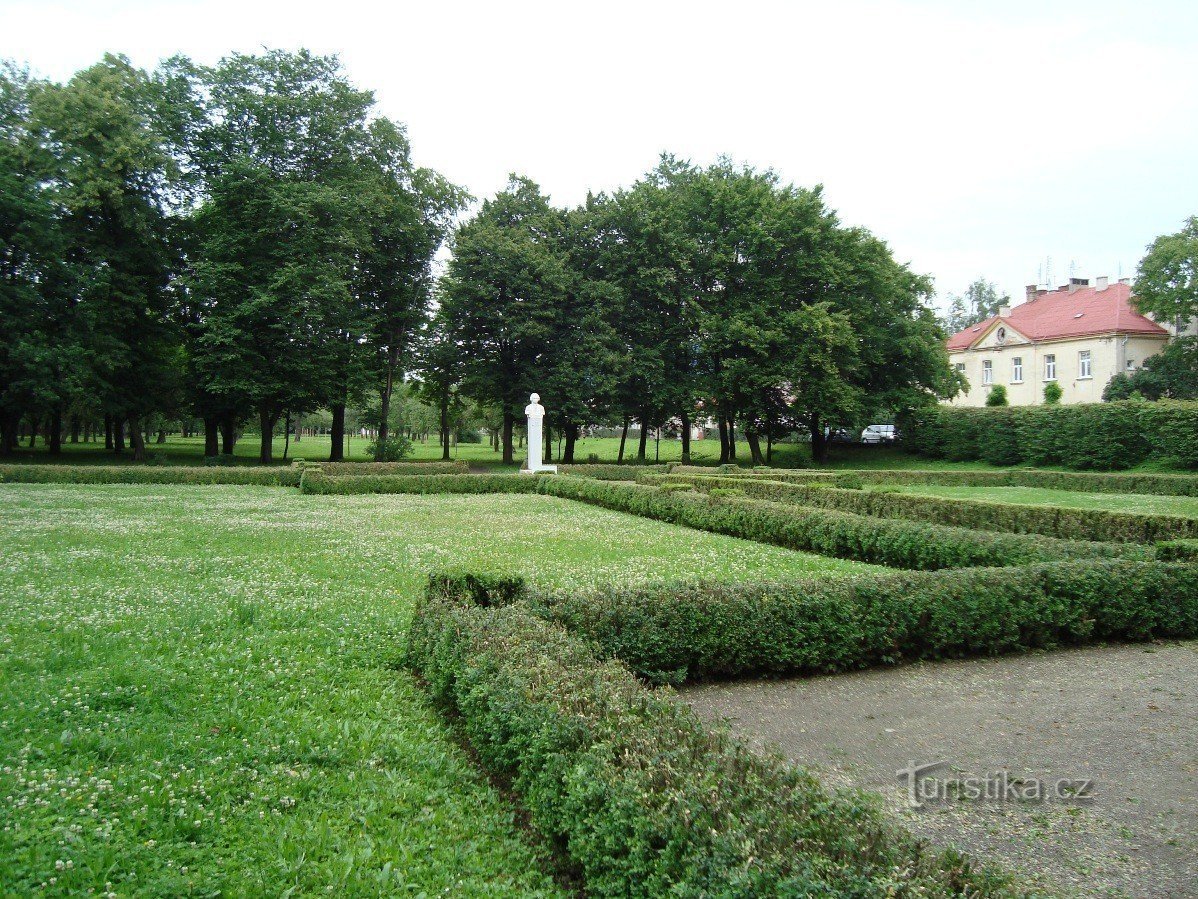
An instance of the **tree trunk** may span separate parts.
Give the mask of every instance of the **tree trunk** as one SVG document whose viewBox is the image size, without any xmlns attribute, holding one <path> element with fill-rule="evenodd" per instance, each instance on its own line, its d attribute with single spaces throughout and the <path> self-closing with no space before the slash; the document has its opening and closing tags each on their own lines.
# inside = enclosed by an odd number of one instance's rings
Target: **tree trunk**
<svg viewBox="0 0 1198 899">
<path fill-rule="evenodd" d="M 219 418 L 211 415 L 204 417 L 205 441 L 204 457 L 211 458 L 218 456 L 220 450 L 219 441 Z"/>
<path fill-rule="evenodd" d="M 766 465 L 772 465 L 773 441 L 773 435 L 774 427 L 772 418 L 767 419 L 766 434 Z"/>
<path fill-rule="evenodd" d="M 166 430 L 163 428 L 159 428 L 156 439 L 156 444 L 161 445 L 166 443 Z"/>
<path fill-rule="evenodd" d="M 302 414 L 296 416 L 295 433 L 295 444 L 301 442 L 301 437 L 303 429 L 302 424 Z"/>
<path fill-rule="evenodd" d="M 551 464 L 553 460 L 552 427 L 550 421 L 550 419 L 547 415 L 544 420 L 544 434 L 543 463 L 547 464 Z"/>
<path fill-rule="evenodd" d="M 564 451 L 562 457 L 562 462 L 566 464 L 570 464 L 574 463 L 574 455 L 579 429 L 578 424 L 568 424 L 564 428 L 565 440 Z"/>
<path fill-rule="evenodd" d="M 717 416 L 717 420 L 720 443 L 720 450 L 719 465 L 727 464 L 729 460 L 727 419 L 721 411 Z"/>
<path fill-rule="evenodd" d="M 811 449 L 813 462 L 817 464 L 826 464 L 828 460 L 828 440 L 818 415 L 812 414 L 809 423 L 811 439 Z"/>
<path fill-rule="evenodd" d="M 514 426 L 514 417 L 510 408 L 505 407 L 503 412 L 502 437 L 502 462 L 505 464 L 514 464 L 513 428 Z"/>
<path fill-rule="evenodd" d="M 62 433 L 63 417 L 60 409 L 57 408 L 52 411 L 50 419 L 49 438 L 49 453 L 52 455 L 61 455 L 62 451 Z"/>
<path fill-rule="evenodd" d="M 291 421 L 291 414 L 289 409 L 286 414 L 285 423 L 285 442 L 283 460 L 286 461 L 288 457 L 290 441 Z"/>
<path fill-rule="evenodd" d="M 259 409 L 260 429 L 261 433 L 259 461 L 263 464 L 273 464 L 273 430 L 279 414 L 264 407 Z"/>
<path fill-rule="evenodd" d="M 124 418 L 118 415 L 112 415 L 113 442 L 113 450 L 114 454 L 119 455 L 123 454 L 125 447 L 124 433 L 125 425 Z"/>
<path fill-rule="evenodd" d="M 626 414 L 624 417 L 622 430 L 619 447 L 618 462 L 622 463 L 624 459 L 626 441 L 629 429 L 630 417 Z"/>
<path fill-rule="evenodd" d="M 648 428 L 644 416 L 640 420 L 640 431 L 637 454 L 637 461 L 641 463 L 646 462 L 646 451 L 648 435 Z"/>
<path fill-rule="evenodd" d="M 105 414 L 104 417 L 105 439 L 105 447 L 106 451 L 114 451 L 114 446 L 113 421 L 111 415 Z"/>
<path fill-rule="evenodd" d="M 345 416 L 346 404 L 343 398 L 332 406 L 332 422 L 330 432 L 330 450 L 329 461 L 334 462 L 344 461 L 345 427 Z"/>
<path fill-rule="evenodd" d="M 226 412 L 221 417 L 220 425 L 221 431 L 221 453 L 226 456 L 233 457 L 237 436 L 234 415 L 230 412 Z"/>
<path fill-rule="evenodd" d="M 443 394 L 441 398 L 440 409 L 440 435 L 442 446 L 442 460 L 448 461 L 451 457 L 450 446 L 449 398 L 447 394 Z"/>
<path fill-rule="evenodd" d="M 752 429 L 746 428 L 745 435 L 747 441 L 750 449 L 752 465 L 765 465 L 765 459 L 762 453 L 759 436 L 756 430 Z"/>
<path fill-rule="evenodd" d="M 71 444 L 79 444 L 81 430 L 82 428 L 80 418 L 76 415 L 71 415 L 69 421 L 69 440 Z"/>
<path fill-rule="evenodd" d="M 688 413 L 684 412 L 680 415 L 681 421 L 681 462 L 684 464 L 689 464 L 691 460 L 691 421 Z"/>
<path fill-rule="evenodd" d="M 737 463 L 737 455 L 735 421 L 734 416 L 729 415 L 727 420 L 728 436 L 728 461 L 731 463 Z"/>
<path fill-rule="evenodd" d="M 16 443 L 15 422 L 14 417 L 10 414 L 4 413 L 0 415 L 0 454 L 5 455 L 10 455 Z"/>
<path fill-rule="evenodd" d="M 133 452 L 133 459 L 136 463 L 145 461 L 146 455 L 144 438 L 139 423 L 137 416 L 130 414 L 128 418 L 129 430 L 129 438 L 130 446 Z"/>
<path fill-rule="evenodd" d="M 30 422 L 29 447 L 32 449 L 35 445 L 37 435 L 39 426 L 39 420 L 36 416 L 32 416 Z"/>
</svg>

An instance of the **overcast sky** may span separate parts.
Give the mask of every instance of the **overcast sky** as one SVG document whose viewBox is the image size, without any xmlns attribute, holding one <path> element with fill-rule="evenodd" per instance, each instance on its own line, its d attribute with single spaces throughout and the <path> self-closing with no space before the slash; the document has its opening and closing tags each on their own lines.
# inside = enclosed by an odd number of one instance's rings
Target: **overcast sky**
<svg viewBox="0 0 1198 899">
<path fill-rule="evenodd" d="M 664 150 L 705 164 L 723 153 L 808 187 L 820 183 L 845 222 L 869 227 L 918 271 L 932 275 L 942 296 L 984 275 L 1018 300 L 1050 256 L 1053 278 L 1132 275 L 1147 243 L 1198 210 L 1198 4 L 1077 2 L 713 3 L 627 3 L 301 2 L 0 0 L 0 56 L 26 62 L 39 74 L 62 80 L 112 50 L 147 68 L 177 52 L 209 64 L 232 50 L 303 47 L 339 55 L 352 80 L 375 91 L 382 113 L 407 124 L 417 162 L 436 168 L 480 197 L 495 193 L 513 170 L 536 179 L 561 205 L 635 181 Z"/>
</svg>

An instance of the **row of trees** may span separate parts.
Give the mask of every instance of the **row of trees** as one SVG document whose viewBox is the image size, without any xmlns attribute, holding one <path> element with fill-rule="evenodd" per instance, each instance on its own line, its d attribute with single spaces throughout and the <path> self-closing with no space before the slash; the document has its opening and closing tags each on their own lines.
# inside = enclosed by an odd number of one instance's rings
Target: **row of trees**
<svg viewBox="0 0 1198 899">
<path fill-rule="evenodd" d="M 229 57 L 210 68 L 176 57 L 149 74 L 112 55 L 63 84 L 39 80 L 9 65 L 0 75 L 0 447 L 11 449 L 21 420 L 49 423 L 51 452 L 61 449 L 63 422 L 103 422 L 116 451 L 127 431 L 134 456 L 141 456 L 149 420 L 166 417 L 202 419 L 206 454 L 231 453 L 240 425 L 256 420 L 262 461 L 270 462 L 276 423 L 323 408 L 331 413 L 333 459 L 341 455 L 346 407 L 371 409 L 385 455 L 396 387 L 411 379 L 411 391 L 438 411 L 443 444 L 466 400 L 493 414 L 505 461 L 512 461 L 519 413 L 534 388 L 547 399 L 546 444 L 561 434 L 568 462 L 581 429 L 597 423 L 640 424 L 639 457 L 651 427 L 679 426 L 685 455 L 693 421 L 716 422 L 724 460 L 735 459 L 738 429 L 759 463 L 778 436 L 799 429 L 809 432 L 817 458 L 824 455 L 826 430 L 878 412 L 927 403 L 959 388 L 944 355 L 941 329 L 925 304 L 932 285 L 895 260 L 886 245 L 866 231 L 840 224 L 817 190 L 786 186 L 775 175 L 721 161 L 704 169 L 669 156 L 635 185 L 568 209 L 556 208 L 531 180 L 518 177 L 450 234 L 470 198 L 435 172 L 413 165 L 403 127 L 376 114 L 372 95 L 349 84 L 333 58 L 274 51 Z M 439 281 L 433 261 L 448 238 L 453 254 Z"/>
</svg>

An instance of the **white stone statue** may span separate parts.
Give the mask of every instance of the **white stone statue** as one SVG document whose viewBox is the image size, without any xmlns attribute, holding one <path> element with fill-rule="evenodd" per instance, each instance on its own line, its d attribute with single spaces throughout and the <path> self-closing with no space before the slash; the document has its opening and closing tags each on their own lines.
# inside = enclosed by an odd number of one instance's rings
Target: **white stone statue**
<svg viewBox="0 0 1198 899">
<path fill-rule="evenodd" d="M 522 473 L 534 474 L 540 472 L 557 472 L 557 465 L 545 465 L 542 461 L 542 421 L 545 414 L 545 409 L 540 403 L 539 393 L 531 393 L 530 402 L 525 409 L 527 420 L 527 461 Z"/>
</svg>

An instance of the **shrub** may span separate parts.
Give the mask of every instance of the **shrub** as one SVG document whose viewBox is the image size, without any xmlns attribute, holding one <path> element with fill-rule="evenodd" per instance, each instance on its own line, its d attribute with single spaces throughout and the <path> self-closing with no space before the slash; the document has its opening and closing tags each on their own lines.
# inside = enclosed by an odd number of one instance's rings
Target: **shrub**
<svg viewBox="0 0 1198 899">
<path fill-rule="evenodd" d="M 307 469 L 301 485 L 302 492 L 310 494 L 375 494 L 504 493 L 538 493 L 538 482 L 542 477 L 514 474 L 488 475 L 458 474 L 422 475 L 372 475 L 341 477 L 332 477 Z"/>
<path fill-rule="evenodd" d="M 5 481 L 16 483 L 138 484 L 192 484 L 196 485 L 227 484 L 233 485 L 298 486 L 300 482 L 300 470 L 288 467 L 256 467 L 244 466 L 218 467 L 196 466 L 155 466 L 122 465 L 118 466 L 17 464 L 0 466 L 0 471 Z"/>
<path fill-rule="evenodd" d="M 657 488 L 664 492 L 688 492 L 694 489 L 692 485 L 688 483 L 661 483 Z"/>
<path fill-rule="evenodd" d="M 727 497 L 714 500 L 691 492 L 667 492 L 644 485 L 594 481 L 589 479 L 548 477 L 537 480 L 542 492 L 672 523 L 798 550 L 903 568 L 932 569 L 987 565 L 1012 565 L 1072 558 L 1125 557 L 1147 558 L 1152 556 L 1151 548 L 1102 543 L 1026 538 L 921 522 L 871 518 L 845 512 L 781 504 L 747 498 Z"/>
<path fill-rule="evenodd" d="M 1049 405 L 1055 405 L 1060 403 L 1063 396 L 1063 390 L 1057 382 L 1050 382 L 1044 385 L 1043 394 L 1044 402 Z"/>
<path fill-rule="evenodd" d="M 1157 550 L 1158 558 L 1165 561 L 1198 562 L 1198 540 L 1190 539 L 1179 539 L 1177 540 L 1163 541 L 1157 544 Z"/>
<path fill-rule="evenodd" d="M 646 472 L 663 473 L 667 471 L 667 465 L 660 464 L 613 463 L 595 464 L 580 464 L 558 465 L 558 472 L 562 474 L 575 475 L 604 480 L 623 480 L 632 481 L 637 479 L 640 474 Z"/>
<path fill-rule="evenodd" d="M 1198 468 L 1198 401 L 1149 402 L 1129 400 L 1109 403 L 973 409 L 940 406 L 911 411 L 902 416 L 903 445 L 909 452 L 961 461 L 984 459 L 994 464 L 1060 465 L 1076 469 L 1115 469 L 1131 467 L 1149 458 L 1173 460 L 1187 467 Z"/>
<path fill-rule="evenodd" d="M 413 450 L 411 441 L 404 434 L 394 434 L 383 440 L 376 439 L 367 446 L 367 454 L 372 457 L 378 462 L 398 462 L 409 456 Z"/>
<path fill-rule="evenodd" d="M 1008 406 L 1008 402 L 1007 391 L 1005 385 L 1000 384 L 996 384 L 991 387 L 985 402 L 987 407 L 1003 407 Z"/>
<path fill-rule="evenodd" d="M 316 467 L 326 475 L 338 477 L 387 474 L 404 475 L 422 475 L 468 473 L 469 469 L 468 463 L 462 459 L 457 461 L 403 462 L 331 462 L 307 463 L 307 467 Z"/>
<path fill-rule="evenodd" d="M 408 664 L 424 678 L 435 699 L 456 711 L 462 729 L 484 766 L 510 784 L 527 811 L 531 825 L 566 853 L 589 896 L 752 896 L 1015 895 L 993 874 L 975 872 L 959 856 L 931 854 L 922 844 L 884 822 L 880 812 L 853 793 L 828 794 L 807 772 L 745 750 L 724 734 L 708 731 L 691 711 L 667 697 L 645 689 L 619 662 L 599 662 L 584 642 L 530 613 L 525 604 L 503 605 L 510 596 L 493 597 L 480 581 L 457 588 L 452 579 L 435 578 L 415 613 L 407 650 Z"/>
<path fill-rule="evenodd" d="M 1174 516 L 1076 509 L 906 494 L 887 484 L 869 491 L 836 489 L 820 484 L 793 484 L 761 479 L 731 479 L 715 477 L 670 476 L 675 482 L 684 481 L 714 494 L 717 489 L 734 484 L 749 496 L 768 501 L 835 509 L 861 515 L 924 521 L 975 529 L 1023 534 L 1037 534 L 1064 539 L 1148 543 L 1166 539 L 1198 537 L 1198 519 Z"/>
<path fill-rule="evenodd" d="M 835 476 L 834 483 L 836 487 L 849 490 L 863 490 L 865 485 L 863 480 L 859 474 L 852 473 Z"/>
<path fill-rule="evenodd" d="M 745 490 L 738 488 L 720 488 L 716 487 L 707 491 L 708 495 L 714 498 L 740 496 L 745 496 Z"/>
<path fill-rule="evenodd" d="M 858 578 L 814 577 L 776 584 L 675 584 L 630 588 L 614 585 L 591 591 L 535 593 L 529 598 L 536 613 L 597 644 L 605 657 L 620 658 L 638 674 L 656 682 L 744 676 L 825 673 L 930 659 L 984 655 L 1097 641 L 1198 637 L 1198 566 L 1126 561 L 1083 561 L 1014 568 L 883 574 Z"/>
</svg>

